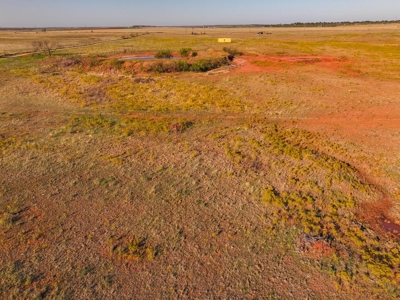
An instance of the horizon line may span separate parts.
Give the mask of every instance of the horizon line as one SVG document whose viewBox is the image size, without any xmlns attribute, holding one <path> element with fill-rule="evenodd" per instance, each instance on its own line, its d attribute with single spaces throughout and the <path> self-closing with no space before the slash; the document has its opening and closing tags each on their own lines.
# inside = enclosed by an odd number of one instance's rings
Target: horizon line
<svg viewBox="0 0 400 300">
<path fill-rule="evenodd" d="M 119 26 L 118 25 L 114 26 L 44 26 L 36 27 L 38 26 L 30 27 L 0 27 L 0 29 L 32 29 L 30 30 L 39 29 L 100 29 L 98 28 L 107 29 L 122 29 L 135 28 L 158 27 L 166 27 L 164 28 L 172 27 L 179 28 L 212 27 L 258 27 L 277 26 L 275 27 L 284 26 L 302 25 L 323 24 L 342 24 L 373 23 L 395 23 L 400 22 L 398 18 L 397 20 L 385 20 L 373 21 L 369 20 L 347 21 L 329 21 L 307 22 L 278 23 L 264 24 L 250 24 L 252 23 L 244 24 L 214 24 L 192 25 L 148 25 L 140 24 L 142 25 Z"/>
</svg>

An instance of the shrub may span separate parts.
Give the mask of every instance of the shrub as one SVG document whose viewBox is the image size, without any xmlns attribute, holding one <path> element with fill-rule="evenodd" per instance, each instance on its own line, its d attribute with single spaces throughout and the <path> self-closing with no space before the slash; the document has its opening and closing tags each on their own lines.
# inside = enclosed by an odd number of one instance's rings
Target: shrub
<svg viewBox="0 0 400 300">
<path fill-rule="evenodd" d="M 117 70 L 121 69 L 124 63 L 124 61 L 114 58 L 105 61 L 104 66 L 111 69 L 117 69 Z"/>
<path fill-rule="evenodd" d="M 207 58 L 199 59 L 195 62 L 191 63 L 184 59 L 169 62 L 157 61 L 150 65 L 147 69 L 148 72 L 164 73 L 177 72 L 185 72 L 189 71 L 194 72 L 206 72 L 213 69 L 218 68 L 229 63 L 228 59 L 225 57 L 221 57 L 217 58 Z"/>
<path fill-rule="evenodd" d="M 41 41 L 36 41 L 32 42 L 33 52 L 33 54 L 40 53 L 44 53 L 45 55 L 52 56 L 53 53 L 61 47 L 59 43 L 55 41 L 52 41 L 45 40 Z"/>
<path fill-rule="evenodd" d="M 190 64 L 185 60 L 178 60 L 174 62 L 175 67 L 176 71 L 181 72 L 185 72 L 190 70 Z"/>
<path fill-rule="evenodd" d="M 79 57 L 67 57 L 60 62 L 60 66 L 64 67 L 68 67 L 75 66 L 82 64 L 82 59 Z"/>
<path fill-rule="evenodd" d="M 191 55 L 193 56 L 191 57 L 195 57 L 199 54 L 195 51 L 193 51 Z"/>
<path fill-rule="evenodd" d="M 155 58 L 161 59 L 164 58 L 168 58 L 168 59 L 172 57 L 172 51 L 170 50 L 162 50 L 158 51 L 155 55 Z"/>
<path fill-rule="evenodd" d="M 103 61 L 100 57 L 96 56 L 89 56 L 87 59 L 87 63 L 89 67 L 95 67 L 101 65 L 102 61 Z"/>
<path fill-rule="evenodd" d="M 179 54 L 183 57 L 188 57 L 190 53 L 192 50 L 191 48 L 182 48 L 179 50 Z"/>
<path fill-rule="evenodd" d="M 243 54 L 243 53 L 234 48 L 231 48 L 225 47 L 224 46 L 223 51 L 227 52 L 230 55 L 235 56 L 239 55 L 239 56 Z"/>
<path fill-rule="evenodd" d="M 218 68 L 224 65 L 228 65 L 228 61 L 226 57 L 219 57 L 221 58 L 205 59 L 200 59 L 198 60 L 194 63 L 190 65 L 190 71 L 195 72 L 206 72 L 213 69 Z"/>
<path fill-rule="evenodd" d="M 146 240 L 142 238 L 133 237 L 133 238 L 126 239 L 120 238 L 115 241 L 112 239 L 109 240 L 110 246 L 110 254 L 111 256 L 124 262 L 137 261 L 146 259 L 150 261 L 154 259 L 157 255 L 157 251 L 155 248 L 147 246 Z"/>
<path fill-rule="evenodd" d="M 166 72 L 166 68 L 165 67 L 163 61 L 157 61 L 150 65 L 149 66 L 146 71 L 149 72 L 163 73 Z"/>
<path fill-rule="evenodd" d="M 233 57 L 244 54 L 236 49 L 232 48 L 224 47 L 223 50 L 224 51 L 228 53 L 229 55 L 228 54 L 228 59 L 231 61 L 235 58 Z"/>
</svg>

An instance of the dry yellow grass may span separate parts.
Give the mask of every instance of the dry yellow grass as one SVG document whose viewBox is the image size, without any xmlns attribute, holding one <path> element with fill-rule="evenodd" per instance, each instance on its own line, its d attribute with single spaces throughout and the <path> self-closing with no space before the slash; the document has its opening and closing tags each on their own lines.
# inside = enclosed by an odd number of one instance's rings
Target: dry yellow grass
<svg viewBox="0 0 400 300">
<path fill-rule="evenodd" d="M 30 42 L 45 35 L 66 45 L 84 45 L 92 40 L 121 39 L 111 43 L 61 50 L 53 57 L 32 56 L 0 60 L 0 279 L 0 296 L 7 299 L 24 298 L 150 299 L 167 298 L 268 298 L 291 299 L 368 298 L 391 299 L 399 296 L 398 267 L 400 263 L 397 235 L 382 229 L 382 217 L 400 221 L 398 210 L 400 181 L 398 122 L 400 103 L 398 99 L 399 57 L 394 46 L 400 39 L 394 26 L 356 26 L 349 28 L 286 29 L 271 28 L 272 35 L 260 37 L 255 34 L 258 28 L 195 28 L 206 35 L 187 35 L 185 28 L 104 29 L 39 33 L 0 32 L 1 36 L 13 50 L 24 51 L 30 47 Z M 215 38 L 222 35 L 233 37 L 232 46 L 245 53 L 237 65 L 206 73 L 139 73 L 115 58 L 132 53 L 153 53 L 158 49 L 190 47 L 202 57 L 220 56 L 224 53 Z M 312 62 L 271 62 L 266 58 L 316 57 Z M 121 35 L 147 32 L 124 40 Z"/>
</svg>

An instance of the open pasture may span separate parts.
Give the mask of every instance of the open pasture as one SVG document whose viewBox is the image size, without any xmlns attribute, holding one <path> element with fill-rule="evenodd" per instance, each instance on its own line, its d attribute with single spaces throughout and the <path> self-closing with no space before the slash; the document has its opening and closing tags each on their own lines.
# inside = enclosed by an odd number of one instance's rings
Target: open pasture
<svg viewBox="0 0 400 300">
<path fill-rule="evenodd" d="M 394 299 L 400 297 L 400 226 L 400 85 L 400 29 L 396 24 L 326 28 L 198 28 L 185 28 L 149 28 L 28 31 L 0 31 L 0 54 L 7 54 L 0 61 L 0 257 L 0 296 L 5 299 L 197 299 L 340 299 L 359 298 Z M 171 50 L 176 57 L 182 48 L 191 48 L 197 55 L 171 60 L 125 61 L 120 58 L 155 54 L 161 50 Z M 61 47 L 51 56 L 25 54 L 32 51 L 32 41 L 55 40 Z M 232 37 L 232 44 L 218 44 L 217 37 Z M 237 53 L 231 62 L 226 58 L 235 48 Z M 257 35 L 260 30 L 272 34 Z"/>
</svg>

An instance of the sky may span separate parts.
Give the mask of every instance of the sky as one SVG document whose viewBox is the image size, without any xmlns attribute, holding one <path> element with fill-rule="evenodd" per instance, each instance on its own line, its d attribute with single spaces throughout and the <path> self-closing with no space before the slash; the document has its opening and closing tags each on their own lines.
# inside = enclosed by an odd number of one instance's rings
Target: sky
<svg viewBox="0 0 400 300">
<path fill-rule="evenodd" d="M 89 0 L 0 0 L 0 27 L 72 27 L 153 25 L 160 26 L 216 25 L 239 24 L 274 24 L 302 22 L 366 21 L 393 20 L 400 20 L 400 0 L 263 0 L 199 0 L 195 1 L 183 0 Z"/>
</svg>

